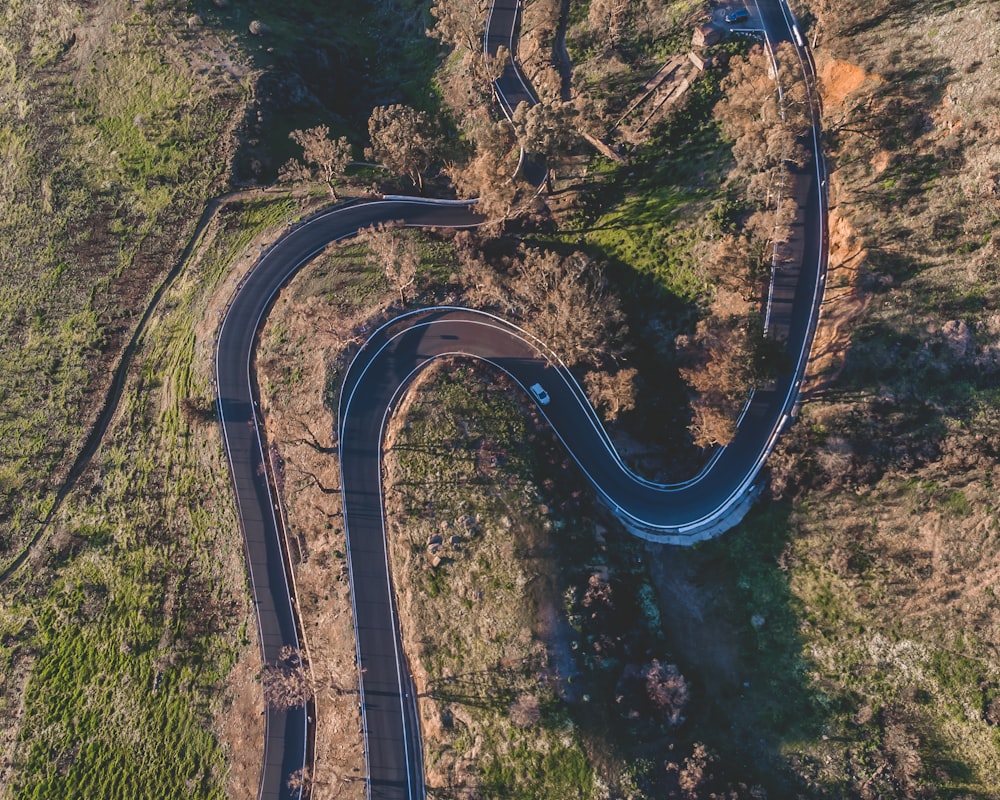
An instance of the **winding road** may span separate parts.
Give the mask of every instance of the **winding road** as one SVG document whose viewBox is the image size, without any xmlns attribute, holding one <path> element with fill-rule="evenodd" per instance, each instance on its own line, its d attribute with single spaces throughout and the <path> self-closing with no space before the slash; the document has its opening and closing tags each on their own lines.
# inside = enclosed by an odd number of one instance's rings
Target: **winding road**
<svg viewBox="0 0 1000 800">
<path fill-rule="evenodd" d="M 633 474 L 620 459 L 578 383 L 541 342 L 504 320 L 468 309 L 434 308 L 403 315 L 377 330 L 357 355 L 343 378 L 338 428 L 343 503 L 356 633 L 369 798 L 423 798 L 422 749 L 412 681 L 400 642 L 386 549 L 381 484 L 381 441 L 394 403 L 419 370 L 436 358 L 457 355 L 486 359 L 525 387 L 540 381 L 552 398 L 541 410 L 604 501 L 635 534 L 657 541 L 685 543 L 718 534 L 738 522 L 752 502 L 759 473 L 778 436 L 793 416 L 818 315 L 825 273 L 825 178 L 814 124 L 812 165 L 799 178 L 805 212 L 795 231 L 796 259 L 775 261 L 767 313 L 768 332 L 784 342 L 793 371 L 751 397 L 732 444 L 718 451 L 700 474 L 681 484 L 659 485 Z M 215 363 L 219 414 L 244 536 L 263 660 L 273 662 L 283 646 L 300 647 L 276 505 L 267 482 L 252 365 L 257 333 L 279 289 L 309 260 L 331 242 L 354 235 L 361 227 L 397 220 L 411 226 L 468 227 L 481 223 L 469 206 L 400 198 L 338 206 L 292 229 L 267 250 L 235 294 L 219 332 Z M 305 707 L 283 712 L 267 709 L 264 757 L 259 797 L 269 800 L 299 796 L 286 785 L 288 775 L 307 766 L 308 716 Z M 814 83 L 811 62 L 791 15 L 779 0 L 760 0 L 754 7 L 770 42 L 790 41 L 796 44 L 809 85 Z M 514 45 L 518 8 L 515 0 L 497 0 L 483 46 Z M 500 102 L 528 89 L 516 65 L 497 82 Z"/>
</svg>

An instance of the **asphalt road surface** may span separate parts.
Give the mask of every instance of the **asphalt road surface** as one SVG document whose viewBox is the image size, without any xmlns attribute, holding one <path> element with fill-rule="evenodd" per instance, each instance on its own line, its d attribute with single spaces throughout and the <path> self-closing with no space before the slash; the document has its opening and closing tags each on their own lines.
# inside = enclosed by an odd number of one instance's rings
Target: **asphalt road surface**
<svg viewBox="0 0 1000 800">
<path fill-rule="evenodd" d="M 521 8 L 520 0 L 494 0 L 488 15 L 483 39 L 484 51 L 489 57 L 496 57 L 501 47 L 509 54 L 516 55 Z M 512 120 L 514 111 L 522 102 L 534 106 L 538 101 L 515 58 L 511 57 L 506 62 L 502 73 L 494 82 L 494 93 L 507 120 Z M 522 151 L 518 175 L 533 186 L 541 186 L 547 174 L 547 166 L 543 157 Z"/>
<path fill-rule="evenodd" d="M 252 369 L 257 330 L 279 289 L 300 267 L 332 241 L 353 235 L 362 227 L 405 218 L 413 226 L 467 226 L 478 222 L 466 207 L 440 206 L 403 202 L 382 202 L 337 208 L 293 229 L 266 251 L 235 294 L 220 329 L 215 356 L 217 407 L 244 537 L 249 577 L 257 613 L 258 636 L 264 662 L 274 662 L 283 646 L 299 647 L 294 614 L 274 502 L 262 468 L 264 450 L 258 437 L 257 390 Z M 307 714 L 305 707 L 283 712 L 267 709 L 263 768 L 259 796 L 263 800 L 298 797 L 286 786 L 288 776 L 306 766 Z"/>
<path fill-rule="evenodd" d="M 721 529 L 751 489 L 778 435 L 793 413 L 818 314 L 825 272 L 825 176 L 812 133 L 813 164 L 802 175 L 806 215 L 795 235 L 801 258 L 775 267 L 768 313 L 769 330 L 785 342 L 790 369 L 786 376 L 752 396 L 733 442 L 717 454 L 702 473 L 681 485 L 661 486 L 631 474 L 615 452 L 576 381 L 547 355 L 545 346 L 504 321 L 465 309 L 428 309 L 392 321 L 374 334 L 345 375 L 338 428 L 345 521 L 357 636 L 370 798 L 424 798 L 419 725 L 408 667 L 400 645 L 391 580 L 386 559 L 381 488 L 381 435 L 393 403 L 419 368 L 435 358 L 453 354 L 486 359 L 526 387 L 540 381 L 552 398 L 541 410 L 606 503 L 635 530 L 652 539 L 676 541 Z M 470 207 L 395 199 L 338 207 L 292 229 L 266 252 L 234 296 L 220 330 L 216 354 L 218 408 L 244 535 L 263 658 L 273 662 L 282 646 L 299 646 L 274 502 L 263 474 L 252 360 L 257 330 L 280 287 L 305 263 L 328 244 L 379 222 L 402 221 L 411 226 L 464 227 L 479 224 Z M 265 751 L 259 796 L 268 800 L 299 796 L 287 787 L 287 776 L 306 765 L 307 710 L 267 711 Z M 802 40 L 781 3 L 759 0 L 754 6 L 771 42 Z M 495 6 L 495 20 L 516 25 L 517 8 Z M 809 54 L 799 45 L 803 66 L 812 79 Z"/>
</svg>

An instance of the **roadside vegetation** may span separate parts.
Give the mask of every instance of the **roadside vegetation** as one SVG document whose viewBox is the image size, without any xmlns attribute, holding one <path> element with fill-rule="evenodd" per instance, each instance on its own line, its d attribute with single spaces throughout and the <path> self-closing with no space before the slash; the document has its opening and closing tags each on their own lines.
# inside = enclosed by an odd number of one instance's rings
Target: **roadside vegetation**
<svg viewBox="0 0 1000 800">
<path fill-rule="evenodd" d="M 482 195 L 482 209 L 511 219 L 488 235 L 372 231 L 321 256 L 284 294 L 262 339 L 260 372 L 276 473 L 285 488 L 303 619 L 312 647 L 308 688 L 318 699 L 322 759 L 313 794 L 364 796 L 332 416 L 342 361 L 383 314 L 403 306 L 464 299 L 521 318 L 571 362 L 637 468 L 660 477 L 686 477 L 727 436 L 746 391 L 777 369 L 754 324 L 781 215 L 769 190 L 796 155 L 787 136 L 760 140 L 780 112 L 753 42 L 726 41 L 670 111 L 643 124 L 616 125 L 664 61 L 685 54 L 700 3 L 572 2 L 562 60 L 558 3 L 528 2 L 521 56 L 548 109 L 520 113 L 513 127 L 488 113 L 488 79 L 499 67 L 478 57 L 483 8 L 455 3 L 140 6 L 119 2 L 84 9 L 41 0 L 6 8 L 0 62 L 1 240 L 0 564 L 27 553 L 27 563 L 0 586 L 0 784 L 8 797 L 248 797 L 256 788 L 262 686 L 245 579 L 208 374 L 213 327 L 228 294 L 231 270 L 249 265 L 265 230 L 281 227 L 304 209 L 285 194 L 224 204 L 159 303 L 128 374 L 116 415 L 90 468 L 47 526 L 42 524 L 94 418 L 138 315 L 179 258 L 207 196 L 235 183 L 307 183 L 319 197 L 371 187 Z M 770 495 L 735 532 L 687 552 L 637 544 L 588 504 L 582 483 L 514 390 L 478 368 L 459 364 L 427 375 L 393 430 L 389 460 L 393 561 L 424 714 L 428 779 L 444 796 L 531 797 L 994 797 L 1000 780 L 996 465 L 999 452 L 997 246 L 997 24 L 991 3 L 797 2 L 796 10 L 818 58 L 830 172 L 832 272 L 809 400 L 770 464 Z M 556 174 L 546 204 L 526 200 L 509 177 L 521 142 L 548 153 Z"/>
<path fill-rule="evenodd" d="M 162 797 L 181 792 L 192 797 L 223 797 L 234 760 L 227 760 L 212 718 L 232 710 L 233 697 L 220 692 L 237 658 L 253 660 L 256 650 L 238 527 L 228 501 L 229 486 L 217 431 L 209 375 L 213 325 L 230 289 L 221 282 L 235 260 L 245 256 L 254 233 L 285 218 L 298 205 L 278 200 L 228 206 L 220 213 L 193 264 L 165 295 L 161 311 L 152 318 L 134 368 L 123 390 L 117 415 L 92 463 L 23 568 L 8 579 L 2 589 L 3 728 L 4 784 L 13 797 Z M 259 719 L 241 721 L 259 731 Z"/>
</svg>

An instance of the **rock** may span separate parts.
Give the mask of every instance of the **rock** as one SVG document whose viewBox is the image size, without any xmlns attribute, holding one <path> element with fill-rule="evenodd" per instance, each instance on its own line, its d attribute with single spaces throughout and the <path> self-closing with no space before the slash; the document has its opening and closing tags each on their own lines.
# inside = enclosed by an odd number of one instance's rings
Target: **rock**
<svg viewBox="0 0 1000 800">
<path fill-rule="evenodd" d="M 442 562 L 442 558 L 439 556 L 434 556 L 431 562 L 431 566 L 435 568 L 439 567 Z"/>
<path fill-rule="evenodd" d="M 270 28 L 263 22 L 255 19 L 250 22 L 249 27 L 249 32 L 255 36 L 262 36 L 270 33 Z"/>
<path fill-rule="evenodd" d="M 443 540 L 442 536 L 436 534 L 429 537 L 427 542 L 429 546 L 434 545 L 438 545 L 442 544 Z"/>
</svg>

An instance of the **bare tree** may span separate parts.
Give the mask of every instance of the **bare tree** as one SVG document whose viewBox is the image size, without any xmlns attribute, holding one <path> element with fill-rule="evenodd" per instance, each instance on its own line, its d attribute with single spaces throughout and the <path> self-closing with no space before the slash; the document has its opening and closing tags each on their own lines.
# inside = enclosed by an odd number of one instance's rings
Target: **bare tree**
<svg viewBox="0 0 1000 800">
<path fill-rule="evenodd" d="M 303 148 L 302 161 L 291 160 L 282 167 L 279 173 L 279 180 L 290 182 L 309 179 L 319 179 L 325 183 L 334 199 L 339 199 L 334 185 L 337 178 L 342 175 L 352 159 L 352 148 L 346 137 L 331 138 L 328 126 L 322 125 L 305 130 L 293 130 L 288 137 Z"/>
<path fill-rule="evenodd" d="M 386 277 L 399 296 L 401 305 L 405 305 L 408 291 L 415 283 L 420 260 L 419 243 L 401 228 L 380 225 L 365 230 L 361 237 L 368 248 L 367 261 L 373 266 L 382 268 Z"/>
<path fill-rule="evenodd" d="M 626 31 L 629 20 L 630 5 L 629 0 L 591 0 L 589 7 L 587 21 L 590 32 L 593 37 L 608 47 L 617 47 Z"/>
</svg>

